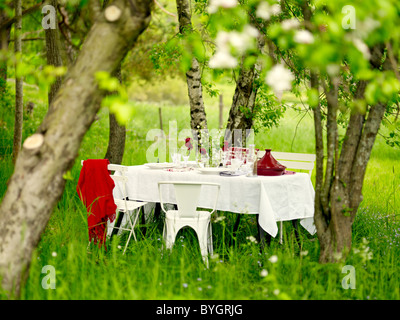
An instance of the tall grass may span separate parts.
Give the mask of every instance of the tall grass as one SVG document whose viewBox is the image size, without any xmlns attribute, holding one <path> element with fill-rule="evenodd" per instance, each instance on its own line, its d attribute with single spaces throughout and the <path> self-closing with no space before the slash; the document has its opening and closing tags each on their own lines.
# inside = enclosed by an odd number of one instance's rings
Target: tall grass
<svg viewBox="0 0 400 320">
<path fill-rule="evenodd" d="M 364 198 L 353 226 L 353 251 L 342 264 L 318 264 L 319 246 L 317 238 L 300 229 L 300 245 L 295 241 L 293 225 L 284 223 L 284 241 L 282 245 L 274 238 L 262 253 L 258 243 L 252 242 L 257 233 L 255 217 L 244 214 L 235 239 L 232 232 L 236 218 L 235 214 L 220 212 L 216 214 L 226 218 L 217 221 L 213 220 L 213 234 L 215 255 L 211 257 L 209 270 L 202 263 L 196 238 L 192 230 L 186 228 L 179 233 L 173 251 L 162 250 L 162 219 L 152 220 L 136 229 L 138 241 L 131 241 L 126 254 L 122 254 L 126 236 L 116 237 L 108 245 L 107 251 L 92 246 L 88 248 L 86 212 L 75 191 L 80 171 L 80 159 L 104 157 L 108 141 L 108 111 L 103 109 L 99 113 L 99 118 L 92 126 L 84 138 L 76 163 L 71 171 L 73 179 L 67 181 L 65 190 L 51 218 L 33 255 L 26 284 L 22 290 L 22 299 L 198 299 L 400 299 L 399 265 L 400 249 L 399 199 L 397 197 L 400 178 L 399 150 L 388 147 L 381 138 L 377 139 L 367 171 L 363 192 Z M 313 153 L 314 149 L 314 135 L 312 118 L 307 115 L 301 120 L 296 112 L 289 111 L 278 127 L 260 132 L 256 135 L 256 147 L 284 151 Z M 159 127 L 158 104 L 137 103 L 136 115 L 127 127 L 127 140 L 123 163 L 127 165 L 146 163 L 145 152 L 152 141 L 146 141 L 146 133 L 150 129 Z M 189 127 L 189 109 L 187 105 L 178 106 L 162 105 L 164 129 L 168 135 L 168 121 L 176 121 L 179 130 Z M 0 196 L 4 195 L 13 167 L 9 156 L 1 160 Z M 218 99 L 206 98 L 206 109 L 209 127 L 218 128 Z M 342 288 L 343 265 L 353 265 L 356 271 L 356 289 L 346 289 Z M 56 271 L 56 289 L 44 289 L 42 284 L 45 274 L 41 272 L 46 265 L 52 265 Z M 34 115 L 37 122 L 44 116 L 45 110 L 39 106 Z M 230 86 L 221 86 L 226 98 L 232 91 Z M 223 116 L 226 122 L 228 106 Z"/>
</svg>

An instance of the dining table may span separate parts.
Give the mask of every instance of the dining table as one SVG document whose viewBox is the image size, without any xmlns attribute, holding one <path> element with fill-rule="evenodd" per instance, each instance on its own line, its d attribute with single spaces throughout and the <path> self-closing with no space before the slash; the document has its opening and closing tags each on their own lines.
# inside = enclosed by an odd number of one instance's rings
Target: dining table
<svg viewBox="0 0 400 320">
<path fill-rule="evenodd" d="M 279 176 L 249 176 L 224 168 L 196 168 L 196 163 L 190 163 L 185 167 L 178 167 L 168 163 L 162 164 L 150 164 L 129 166 L 127 171 L 123 173 L 128 179 L 126 186 L 126 194 L 130 200 L 143 201 L 150 203 L 160 203 L 158 181 L 212 182 L 220 184 L 220 191 L 215 210 L 241 214 L 253 214 L 258 216 L 258 224 L 264 232 L 275 238 L 278 233 L 278 221 L 300 220 L 300 224 L 311 234 L 315 234 L 316 230 L 313 219 L 314 215 L 314 188 L 310 177 L 307 173 L 287 171 Z M 215 201 L 215 191 L 211 187 L 203 186 L 201 194 L 197 204 L 199 208 L 212 209 Z M 164 185 L 162 191 L 164 203 L 176 204 L 175 192 L 172 185 Z M 117 182 L 113 192 L 114 197 L 122 197 L 122 186 Z M 121 175 L 118 171 L 113 174 Z"/>
</svg>

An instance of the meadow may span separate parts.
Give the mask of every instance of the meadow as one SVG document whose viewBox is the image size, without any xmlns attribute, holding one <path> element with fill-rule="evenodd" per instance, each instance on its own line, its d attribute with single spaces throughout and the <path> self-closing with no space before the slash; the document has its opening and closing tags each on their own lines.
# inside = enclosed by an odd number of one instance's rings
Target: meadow
<svg viewBox="0 0 400 320">
<path fill-rule="evenodd" d="M 33 256 L 26 283 L 22 289 L 21 300 L 163 299 L 260 300 L 290 299 L 335 300 L 352 299 L 371 300 L 400 300 L 400 201 L 398 194 L 400 187 L 400 150 L 388 146 L 382 138 L 378 136 L 368 167 L 363 190 L 364 199 L 359 209 L 353 228 L 353 250 L 347 259 L 339 264 L 318 264 L 319 246 L 317 237 L 301 229 L 299 245 L 295 240 L 293 226 L 289 223 L 284 223 L 284 241 L 281 245 L 277 238 L 261 253 L 259 244 L 252 240 L 258 234 L 254 216 L 244 214 L 237 235 L 234 239 L 232 231 L 237 215 L 226 212 L 218 212 L 213 219 L 214 256 L 210 259 L 210 269 L 204 268 L 193 232 L 187 228 L 180 232 L 174 249 L 170 253 L 162 251 L 162 219 L 148 221 L 137 228 L 138 242 L 131 241 L 126 254 L 122 256 L 124 236 L 113 238 L 106 251 L 93 247 L 88 248 L 86 210 L 78 198 L 76 187 L 80 171 L 80 159 L 104 158 L 108 141 L 108 110 L 103 108 L 84 139 L 79 153 L 62 197 L 58 203 Z M 164 130 L 168 135 L 168 123 L 175 120 L 179 130 L 189 128 L 189 108 L 185 98 L 187 94 L 185 83 L 175 79 L 168 85 L 163 84 L 150 88 L 148 93 L 142 87 L 132 91 L 132 98 L 136 100 L 134 117 L 127 126 L 127 137 L 123 164 L 128 165 L 142 164 L 146 162 L 145 151 L 154 142 L 145 140 L 148 130 L 159 128 L 159 107 L 162 108 Z M 256 134 L 255 143 L 259 149 L 268 148 L 279 151 L 314 153 L 314 132 L 312 115 L 288 110 L 279 125 L 269 130 L 261 130 Z M 3 135 L 1 139 L 0 178 L 0 200 L 5 192 L 13 167 L 8 151 L 12 137 L 12 115 L 2 115 Z M 46 104 L 37 94 L 35 88 L 27 87 L 25 95 L 37 104 L 32 116 L 26 116 L 24 137 L 34 132 L 46 112 Z M 205 95 L 207 117 L 209 128 L 218 128 L 218 97 L 212 98 Z M 44 277 L 43 266 L 54 266 L 56 273 L 56 289 L 46 289 L 41 285 Z M 354 266 L 356 277 L 356 288 L 346 290 L 341 283 L 346 275 L 344 266 Z M 227 118 L 233 87 L 228 83 L 218 86 L 224 97 L 224 122 Z M 216 216 L 225 218 L 216 220 Z"/>
</svg>

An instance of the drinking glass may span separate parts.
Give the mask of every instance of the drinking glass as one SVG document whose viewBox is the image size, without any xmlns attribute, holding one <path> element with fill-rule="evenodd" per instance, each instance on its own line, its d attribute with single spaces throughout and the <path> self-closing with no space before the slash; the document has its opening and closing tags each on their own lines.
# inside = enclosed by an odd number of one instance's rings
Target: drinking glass
<svg viewBox="0 0 400 320">
<path fill-rule="evenodd" d="M 185 169 L 187 166 L 188 161 L 189 157 L 189 155 L 185 155 L 183 156 L 184 164 Z"/>
<path fill-rule="evenodd" d="M 227 168 L 225 167 L 227 167 L 228 160 L 229 162 L 230 153 L 227 151 L 223 151 L 222 156 L 222 161 L 223 167 Z"/>
<path fill-rule="evenodd" d="M 231 159 L 231 166 L 234 171 L 237 172 L 243 163 L 243 155 L 242 150 L 237 150 L 233 153 L 233 157 Z"/>
<path fill-rule="evenodd" d="M 176 152 L 172 154 L 172 159 L 174 164 L 178 166 L 180 165 L 181 158 L 181 154 L 177 152 Z"/>
</svg>

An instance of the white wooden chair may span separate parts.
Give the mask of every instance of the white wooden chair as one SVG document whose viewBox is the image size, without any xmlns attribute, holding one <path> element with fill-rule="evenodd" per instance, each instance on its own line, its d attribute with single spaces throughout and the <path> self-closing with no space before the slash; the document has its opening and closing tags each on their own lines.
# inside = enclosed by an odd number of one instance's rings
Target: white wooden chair
<svg viewBox="0 0 400 320">
<path fill-rule="evenodd" d="M 281 152 L 271 151 L 272 156 L 280 163 L 288 169 L 303 170 L 307 171 L 311 179 L 313 170 L 315 165 L 316 155 L 314 154 L 297 153 Z M 280 222 L 280 243 L 284 242 L 283 241 L 283 221 Z M 260 150 L 257 154 L 257 156 L 260 160 L 264 156 L 265 152 Z"/>
<path fill-rule="evenodd" d="M 213 254 L 212 232 L 211 221 L 211 214 L 215 211 L 220 189 L 220 185 L 216 183 L 198 182 L 160 181 L 162 182 L 158 182 L 161 209 L 165 212 L 165 221 L 163 233 L 163 236 L 167 250 L 172 248 L 179 230 L 186 226 L 190 227 L 195 231 L 198 238 L 201 253 L 203 260 L 208 268 L 208 254 Z M 215 201 L 211 212 L 207 211 L 196 211 L 202 186 L 211 186 L 217 188 L 217 191 L 215 195 Z M 171 210 L 165 211 L 162 195 L 162 185 L 166 184 L 172 184 L 174 187 L 177 204 L 177 210 Z"/>
<path fill-rule="evenodd" d="M 120 165 L 110 164 L 106 167 L 110 171 L 117 171 L 121 173 L 121 175 L 110 175 L 116 184 L 118 183 L 121 187 L 122 198 L 115 198 L 114 196 L 114 201 L 117 206 L 117 210 L 119 214 L 123 214 L 123 218 L 120 226 L 115 226 L 118 216 L 116 218 L 111 224 L 108 220 L 107 233 L 109 235 L 112 233 L 113 229 L 117 229 L 119 235 L 123 229 L 123 231 L 130 231 L 123 253 L 125 254 L 127 247 L 132 236 L 132 234 L 136 242 L 137 241 L 136 234 L 135 236 L 134 228 L 138 220 L 139 214 L 140 213 L 139 209 L 147 204 L 147 202 L 143 202 L 128 200 L 126 188 L 126 184 L 128 179 L 125 175 L 128 169 L 128 167 Z M 81 165 L 83 165 L 83 160 L 81 160 Z"/>
<path fill-rule="evenodd" d="M 316 158 L 316 154 L 293 153 L 285 152 L 281 152 L 271 151 L 272 156 L 283 165 L 287 167 L 287 169 L 303 170 L 307 171 L 311 178 L 311 176 L 313 171 Z M 266 152 L 260 150 L 257 154 L 257 158 L 262 158 Z"/>
</svg>

